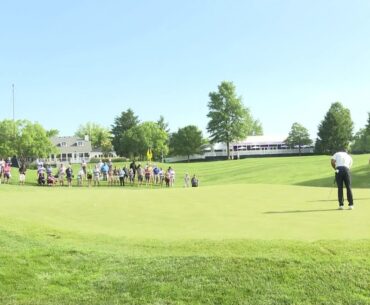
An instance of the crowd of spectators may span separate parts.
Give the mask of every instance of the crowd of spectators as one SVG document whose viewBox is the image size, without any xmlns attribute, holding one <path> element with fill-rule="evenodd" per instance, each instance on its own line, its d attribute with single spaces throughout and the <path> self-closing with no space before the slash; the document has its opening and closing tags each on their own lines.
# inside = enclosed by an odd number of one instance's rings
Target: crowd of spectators
<svg viewBox="0 0 370 305">
<path fill-rule="evenodd" d="M 66 165 L 62 163 L 56 168 L 52 168 L 50 164 L 45 165 L 42 161 L 37 163 L 37 184 L 41 186 L 45 185 L 52 186 L 58 185 L 62 186 L 66 185 L 70 187 L 74 185 L 81 186 L 100 186 L 103 180 L 109 186 L 123 186 L 127 185 L 146 186 L 152 186 L 157 185 L 163 187 L 173 187 L 176 179 L 176 174 L 174 169 L 170 165 L 166 170 L 149 162 L 143 166 L 139 163 L 133 161 L 128 165 L 126 164 L 122 167 L 114 165 L 110 159 L 106 162 L 101 161 L 95 165 L 87 164 L 84 160 L 75 174 L 70 163 Z M 9 183 L 11 176 L 11 164 L 10 160 L 0 160 L 0 182 Z M 191 178 L 187 172 L 184 177 L 184 187 L 197 187 L 200 183 L 195 175 Z M 26 168 L 24 164 L 19 167 L 19 184 L 23 185 L 26 180 Z"/>
</svg>

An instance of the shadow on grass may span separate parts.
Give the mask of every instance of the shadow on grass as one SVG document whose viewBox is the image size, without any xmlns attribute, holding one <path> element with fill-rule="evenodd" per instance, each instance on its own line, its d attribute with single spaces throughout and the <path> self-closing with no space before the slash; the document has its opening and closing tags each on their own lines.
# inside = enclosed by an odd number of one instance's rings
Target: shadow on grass
<svg viewBox="0 0 370 305">
<path fill-rule="evenodd" d="M 305 201 L 308 202 L 335 202 L 339 200 L 337 199 L 323 199 L 321 200 L 315 200 Z M 354 197 L 354 201 L 370 200 L 370 197 L 366 198 L 358 198 Z M 345 195 L 344 198 L 346 199 Z"/>
<path fill-rule="evenodd" d="M 338 211 L 337 207 L 332 209 L 320 209 L 302 210 L 297 210 L 279 211 L 269 211 L 262 213 L 265 214 L 281 214 L 298 213 L 304 213 L 321 212 Z"/>
<path fill-rule="evenodd" d="M 360 166 L 355 168 L 351 170 L 352 183 L 352 187 L 355 188 L 370 188 L 370 172 L 368 164 L 363 166 Z M 317 179 L 313 179 L 297 183 L 295 185 L 303 186 L 322 187 L 334 187 L 334 175 L 328 177 Z"/>
</svg>

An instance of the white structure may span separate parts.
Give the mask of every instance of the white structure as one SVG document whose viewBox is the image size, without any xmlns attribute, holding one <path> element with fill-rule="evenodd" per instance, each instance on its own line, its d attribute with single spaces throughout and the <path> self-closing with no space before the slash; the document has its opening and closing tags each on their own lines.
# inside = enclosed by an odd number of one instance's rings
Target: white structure
<svg viewBox="0 0 370 305">
<path fill-rule="evenodd" d="M 287 137 L 285 136 L 249 136 L 244 140 L 236 142 L 230 143 L 230 156 L 234 159 L 242 158 L 250 156 L 283 155 L 296 155 L 300 153 L 305 154 L 310 154 L 314 152 L 313 146 L 302 146 L 299 152 L 299 147 L 288 147 L 285 142 Z M 227 157 L 227 148 L 226 143 L 218 143 L 213 145 L 208 145 L 203 148 L 203 153 L 198 155 L 193 155 L 189 158 L 192 160 L 200 160 L 224 158 Z M 188 157 L 182 156 L 175 156 L 177 157 L 166 158 L 166 162 L 173 162 L 186 161 Z"/>
<path fill-rule="evenodd" d="M 89 161 L 91 155 L 92 150 L 91 143 L 86 136 L 83 140 L 77 137 L 71 136 L 73 137 L 55 137 L 51 139 L 52 143 L 58 148 L 59 153 L 55 155 L 56 154 L 51 154 L 48 161 L 54 163 L 60 162 L 79 163 L 83 161 Z"/>
<path fill-rule="evenodd" d="M 58 154 L 51 154 L 47 160 L 47 162 L 54 163 L 66 162 L 71 163 L 80 163 L 84 161 L 89 162 L 91 158 L 103 158 L 104 155 L 101 149 L 97 148 L 92 148 L 91 142 L 88 136 L 85 136 L 83 139 L 73 136 L 69 137 L 57 137 L 51 138 L 52 143 L 58 148 Z M 116 157 L 116 153 L 113 151 L 109 153 L 109 157 Z"/>
</svg>

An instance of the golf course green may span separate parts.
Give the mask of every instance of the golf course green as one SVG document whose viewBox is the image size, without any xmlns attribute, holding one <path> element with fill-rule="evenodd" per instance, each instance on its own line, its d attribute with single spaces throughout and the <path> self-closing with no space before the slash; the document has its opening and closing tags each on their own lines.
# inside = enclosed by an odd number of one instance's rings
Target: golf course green
<svg viewBox="0 0 370 305">
<path fill-rule="evenodd" d="M 35 172 L 27 171 L 27 186 L 18 186 L 14 168 L 12 184 L 0 186 L 0 304 L 220 304 L 370 304 L 370 174 L 369 155 L 355 155 L 352 175 L 355 210 L 338 210 L 337 196 L 329 156 L 257 158 L 211 162 L 170 164 L 176 171 L 175 188 L 137 186 L 63 187 L 40 187 L 35 185 Z M 200 188 L 183 188 L 183 177 L 186 172 L 199 176 Z"/>
</svg>

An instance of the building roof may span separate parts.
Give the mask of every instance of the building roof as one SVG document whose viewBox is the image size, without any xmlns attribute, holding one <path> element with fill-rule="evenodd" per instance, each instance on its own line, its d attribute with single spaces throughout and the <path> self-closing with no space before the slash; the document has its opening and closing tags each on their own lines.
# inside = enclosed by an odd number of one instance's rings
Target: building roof
<svg viewBox="0 0 370 305">
<path fill-rule="evenodd" d="M 236 145 L 239 146 L 244 146 L 251 145 L 249 146 L 268 145 L 285 145 L 285 141 L 287 137 L 287 136 L 276 135 L 268 136 L 262 135 L 264 136 L 249 136 L 243 140 L 232 142 L 230 144 L 230 148 L 231 148 Z M 226 149 L 226 144 L 224 143 L 216 143 L 212 145 L 214 150 L 222 150 Z M 211 148 L 206 146 L 204 150 L 211 150 Z"/>
<path fill-rule="evenodd" d="M 232 143 L 234 144 L 253 145 L 259 145 L 278 144 L 284 144 L 287 138 L 287 136 L 273 135 L 274 136 L 268 135 L 270 136 L 263 135 L 261 136 L 249 136 L 245 139 L 240 141 L 234 142 Z"/>
<path fill-rule="evenodd" d="M 81 139 L 78 137 L 70 136 L 72 137 L 55 137 L 51 138 L 51 142 L 60 150 L 60 153 L 75 153 L 73 152 L 80 153 L 91 152 L 92 150 L 91 142 L 87 140 L 83 139 Z"/>
</svg>

